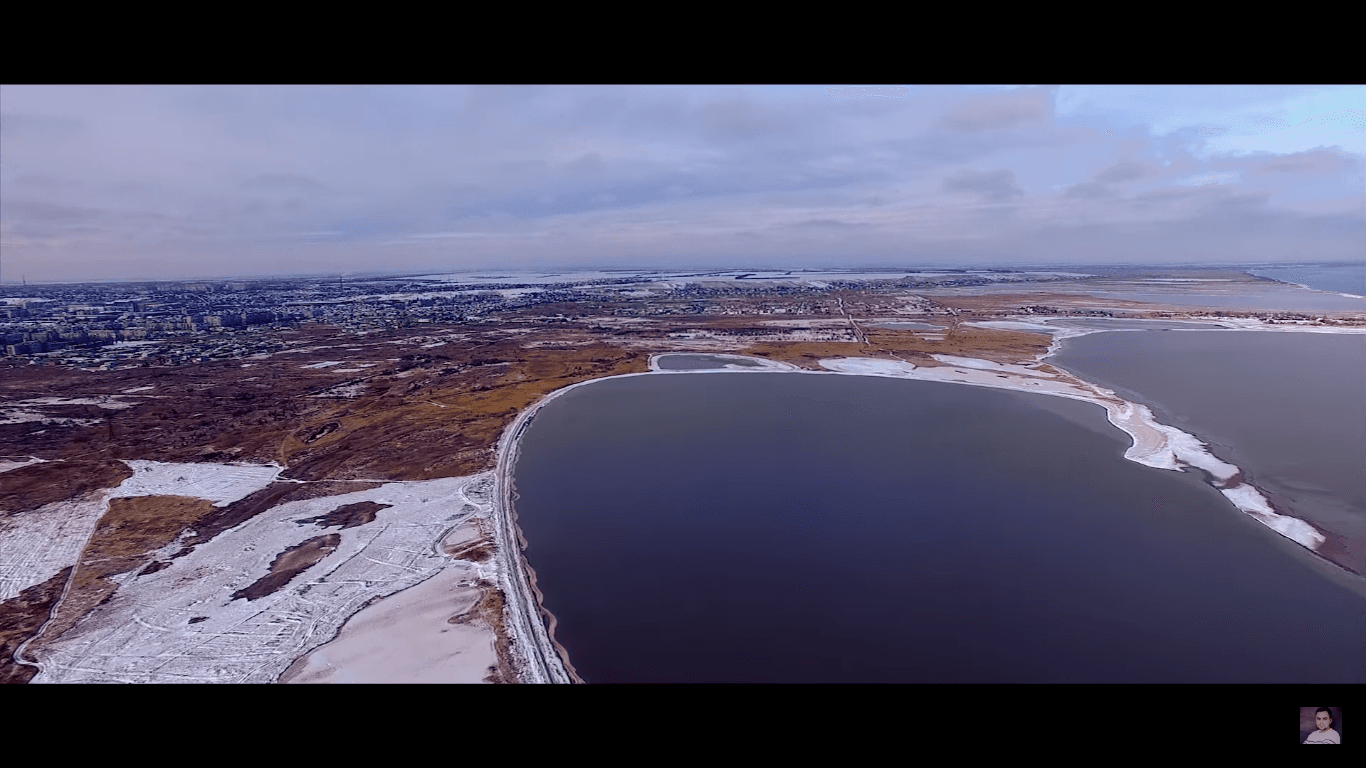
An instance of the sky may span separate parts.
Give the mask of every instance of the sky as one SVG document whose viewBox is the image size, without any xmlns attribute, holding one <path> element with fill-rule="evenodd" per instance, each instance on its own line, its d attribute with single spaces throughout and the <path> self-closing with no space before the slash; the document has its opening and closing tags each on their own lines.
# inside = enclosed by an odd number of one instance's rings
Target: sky
<svg viewBox="0 0 1366 768">
<path fill-rule="evenodd" d="M 706 86 L 0 86 L 0 283 L 29 282 L 592 268 L 1002 267 L 1050 264 L 1198 264 L 1366 260 L 1366 86 L 746 85 Z"/>
</svg>

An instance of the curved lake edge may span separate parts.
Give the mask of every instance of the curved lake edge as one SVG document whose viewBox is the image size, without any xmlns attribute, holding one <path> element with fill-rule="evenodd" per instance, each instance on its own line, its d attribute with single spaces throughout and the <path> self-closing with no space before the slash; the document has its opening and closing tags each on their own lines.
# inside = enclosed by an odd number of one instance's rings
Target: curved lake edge
<svg viewBox="0 0 1366 768">
<path fill-rule="evenodd" d="M 1291 541 L 1342 575 L 1350 577 L 1359 595 L 1366 585 L 1360 574 L 1314 551 L 1324 540 L 1323 534 L 1307 522 L 1278 512 L 1257 487 L 1243 481 L 1241 469 L 1210 454 L 1204 441 L 1185 431 L 1160 423 L 1151 410 L 1053 365 L 1059 376 L 1038 372 L 1029 376 L 1021 366 L 952 357 L 931 368 L 883 358 L 837 358 L 818 361 L 825 371 L 814 371 L 753 357 L 708 353 L 661 353 L 650 356 L 650 370 L 581 381 L 550 393 L 522 411 L 501 437 L 495 474 L 499 487 L 492 513 L 498 550 L 507 553 L 504 586 L 508 599 L 508 630 L 514 642 L 526 650 L 525 683 L 583 683 L 568 659 L 568 651 L 553 638 L 557 619 L 544 606 L 534 571 L 523 555 L 527 543 L 517 523 L 514 472 L 523 435 L 541 408 L 575 388 L 608 380 L 651 375 L 778 373 L 863 376 L 954 383 L 1019 392 L 1044 394 L 1092 403 L 1105 409 L 1109 423 L 1130 436 L 1132 443 L 1123 458 L 1147 466 L 1174 471 L 1197 469 L 1234 507 Z M 1151 330 L 1146 328 L 1096 329 L 1049 326 L 1031 318 L 1018 321 L 980 321 L 971 324 L 1023 330 L 1022 325 L 1054 336 L 1049 348 L 1032 363 L 1045 363 L 1067 338 L 1094 333 Z M 668 354 L 687 354 L 760 360 L 767 365 L 756 366 L 666 370 L 658 367 L 658 358 Z M 1208 327 L 1169 330 L 1267 331 L 1366 334 L 1366 329 L 1269 326 L 1254 321 L 1237 323 L 1224 318 Z"/>
</svg>

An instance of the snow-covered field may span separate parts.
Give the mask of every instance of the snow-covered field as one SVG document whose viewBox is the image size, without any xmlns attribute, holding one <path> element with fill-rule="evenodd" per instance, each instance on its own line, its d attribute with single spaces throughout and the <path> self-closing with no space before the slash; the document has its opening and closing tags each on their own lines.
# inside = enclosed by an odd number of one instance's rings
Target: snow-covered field
<svg viewBox="0 0 1366 768">
<path fill-rule="evenodd" d="M 207 499 L 217 504 L 227 504 L 242 498 L 274 481 L 282 468 L 275 466 L 259 466 L 204 464 L 174 464 L 132 460 L 126 462 L 135 472 L 117 487 L 90 494 L 83 498 L 52 503 L 26 513 L 0 520 L 0 600 L 8 599 L 28 587 L 45 581 L 66 567 L 75 565 L 81 551 L 112 498 L 152 495 L 180 495 Z"/>
<path fill-rule="evenodd" d="M 219 506 L 231 503 L 265 487 L 276 480 L 283 468 L 277 465 L 222 464 L 198 463 L 167 463 L 128 459 L 125 463 L 133 470 L 133 475 L 125 480 L 108 497 L 115 498 L 149 495 L 178 495 L 206 499 Z"/>
<path fill-rule="evenodd" d="M 456 524 L 489 508 L 492 473 L 418 482 L 396 482 L 347 494 L 285 503 L 248 520 L 148 575 L 125 574 L 113 600 L 96 608 L 71 630 L 34 653 L 43 669 L 32 682 L 272 682 L 297 658 L 334 638 L 343 622 L 372 600 L 402 591 L 454 567 L 470 578 L 497 577 L 498 560 L 477 564 L 454 560 L 440 551 L 437 545 Z M 286 549 L 329 532 L 341 536 L 337 548 L 277 591 L 254 601 L 230 596 L 268 574 L 270 563 Z M 362 500 L 388 504 L 371 523 L 346 529 L 324 528 L 301 521 Z M 225 467 L 220 473 L 237 479 L 216 484 L 207 478 L 196 481 L 207 498 L 227 498 L 244 490 L 251 481 L 275 477 L 278 467 Z M 184 494 L 181 469 L 147 467 L 131 479 L 143 493 Z M 488 667 L 482 655 L 448 659 L 454 670 L 467 661 Z M 165 558 L 180 546 L 174 543 L 157 554 Z"/>
<path fill-rule="evenodd" d="M 97 522 L 107 508 L 108 496 L 103 493 L 84 499 L 52 503 L 23 514 L 0 519 L 0 602 L 20 594 L 22 590 L 50 579 L 64 568 L 74 564 Z"/>
</svg>

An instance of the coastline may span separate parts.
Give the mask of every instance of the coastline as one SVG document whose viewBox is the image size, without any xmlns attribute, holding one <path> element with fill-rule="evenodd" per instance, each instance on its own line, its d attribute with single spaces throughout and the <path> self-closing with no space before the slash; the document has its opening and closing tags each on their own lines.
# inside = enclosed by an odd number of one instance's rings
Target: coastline
<svg viewBox="0 0 1366 768">
<path fill-rule="evenodd" d="M 835 358 L 818 360 L 824 371 L 815 371 L 743 355 L 706 353 L 662 353 L 650 356 L 650 371 L 585 380 L 548 394 L 521 413 L 500 439 L 496 475 L 500 487 L 491 510 L 499 551 L 507 554 L 506 584 L 517 644 L 525 648 L 528 666 L 523 682 L 583 682 L 570 664 L 567 651 L 554 639 L 555 618 L 542 604 L 533 569 L 522 555 L 525 541 L 516 520 L 513 473 L 521 439 L 539 409 L 573 388 L 611 379 L 648 375 L 780 373 L 871 376 L 950 383 L 1056 396 L 1103 406 L 1109 422 L 1133 440 L 1123 458 L 1151 467 L 1174 471 L 1198 468 L 1233 507 L 1296 544 L 1341 573 L 1361 580 L 1361 575 L 1317 552 L 1327 539 L 1323 533 L 1304 520 L 1280 513 L 1257 487 L 1243 481 L 1241 469 L 1214 456 L 1197 436 L 1160 422 L 1147 406 L 1123 399 L 1115 393 L 1047 363 L 1065 339 L 1093 333 L 1149 330 L 1144 328 L 1091 329 L 1049 325 L 1031 318 L 1026 320 L 980 321 L 972 325 L 1049 333 L 1053 339 L 1047 351 L 1032 362 L 1014 366 L 980 359 L 933 355 L 941 365 L 930 367 L 879 358 Z M 657 360 L 667 354 L 702 354 L 714 357 L 745 357 L 765 363 L 759 366 L 728 365 L 711 369 L 661 369 Z M 1170 330 L 1269 331 L 1366 334 L 1366 329 L 1268 326 L 1256 321 L 1223 318 L 1205 328 L 1174 328 Z M 1033 369 L 1045 365 L 1056 373 Z"/>
</svg>

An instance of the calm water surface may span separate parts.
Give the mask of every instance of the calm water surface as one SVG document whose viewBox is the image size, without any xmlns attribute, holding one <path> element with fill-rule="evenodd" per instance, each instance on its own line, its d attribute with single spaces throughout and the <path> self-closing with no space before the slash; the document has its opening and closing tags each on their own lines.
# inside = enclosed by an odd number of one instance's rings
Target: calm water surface
<svg viewBox="0 0 1366 768">
<path fill-rule="evenodd" d="M 761 367 L 763 363 L 753 360 L 749 360 L 739 357 L 729 357 L 699 354 L 690 354 L 678 353 L 659 356 L 657 361 L 659 368 L 665 370 L 703 370 L 723 368 L 728 365 L 738 365 L 744 367 Z"/>
<path fill-rule="evenodd" d="M 1366 599 L 1326 577 L 1315 563 L 1288 555 L 1282 538 L 1241 514 L 1196 476 L 1144 467 L 1121 459 L 1129 438 L 1109 425 L 1100 406 L 1054 398 L 948 384 L 833 375 L 711 373 L 612 379 L 573 390 L 541 409 L 525 436 L 515 474 L 518 518 L 546 605 L 559 619 L 557 637 L 588 682 L 901 682 L 1174 681 L 1366 682 Z"/>
<path fill-rule="evenodd" d="M 1268 267 L 1249 270 L 1250 274 L 1304 286 L 1316 290 L 1347 293 L 1366 298 L 1366 264 L 1326 264 L 1324 265 L 1303 265 Z"/>
<path fill-rule="evenodd" d="M 1128 399 L 1151 405 L 1160 420 L 1209 440 L 1214 454 L 1242 468 L 1247 480 L 1267 491 L 1273 503 L 1349 539 L 1353 570 L 1366 574 L 1366 335 L 1270 332 L 1181 331 L 1157 333 L 1101 333 L 1065 340 L 1049 362 L 1110 388 Z"/>
</svg>

